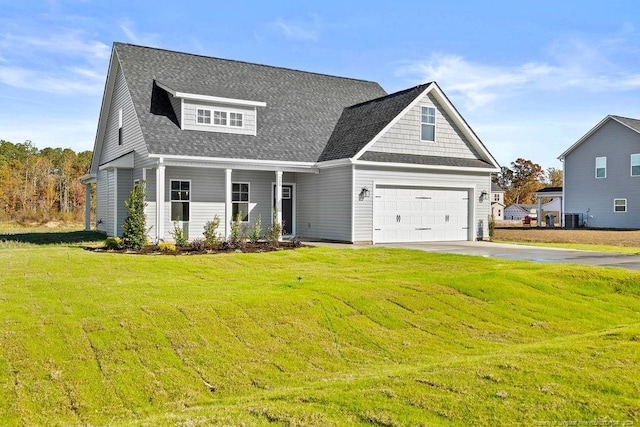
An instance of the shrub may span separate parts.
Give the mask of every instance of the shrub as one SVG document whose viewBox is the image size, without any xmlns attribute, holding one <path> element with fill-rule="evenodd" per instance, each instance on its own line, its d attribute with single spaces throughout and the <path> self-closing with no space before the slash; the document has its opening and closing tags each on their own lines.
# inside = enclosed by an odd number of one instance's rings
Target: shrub
<svg viewBox="0 0 640 427">
<path fill-rule="evenodd" d="M 277 223 L 277 213 L 275 209 L 273 209 L 272 214 L 272 224 L 267 227 L 265 235 L 266 239 L 272 246 L 277 247 L 279 246 L 279 241 L 281 237 L 283 228 L 283 223 Z"/>
<path fill-rule="evenodd" d="M 261 236 L 262 231 L 261 222 L 261 215 L 258 215 L 252 227 L 250 228 L 248 236 L 249 240 L 253 243 L 257 243 Z"/>
<path fill-rule="evenodd" d="M 214 248 L 219 245 L 221 240 L 217 232 L 217 230 L 220 224 L 220 217 L 216 214 L 213 220 L 206 223 L 204 227 L 204 233 L 203 231 L 204 239 L 205 243 L 208 248 Z"/>
<path fill-rule="evenodd" d="M 205 251 L 207 246 L 205 240 L 203 239 L 194 239 L 194 240 L 190 242 L 189 246 L 191 250 L 199 252 Z"/>
<path fill-rule="evenodd" d="M 104 245 L 107 250 L 115 250 L 122 249 L 123 247 L 123 242 L 121 238 L 117 237 L 109 237 L 105 240 Z"/>
<path fill-rule="evenodd" d="M 169 234 L 171 234 L 175 241 L 175 245 L 178 247 L 183 247 L 187 246 L 188 242 L 188 238 L 181 223 L 179 222 L 174 222 L 174 226 L 173 231 Z"/>
<path fill-rule="evenodd" d="M 246 228 L 242 222 L 243 213 L 239 212 L 231 223 L 231 234 L 229 239 L 226 243 L 226 249 L 244 249 L 245 244 L 246 240 Z"/>
<path fill-rule="evenodd" d="M 176 245 L 173 244 L 169 242 L 160 242 L 158 245 L 158 249 L 162 252 L 175 252 L 176 250 Z"/>
<path fill-rule="evenodd" d="M 302 245 L 301 239 L 297 236 L 296 236 L 292 238 L 290 242 L 293 248 L 300 248 Z"/>
<path fill-rule="evenodd" d="M 146 205 L 145 200 L 144 182 L 134 184 L 133 188 L 129 194 L 128 199 L 125 203 L 128 213 L 123 225 L 124 232 L 123 235 L 123 245 L 125 248 L 138 250 L 147 245 L 147 241 L 145 219 L 144 209 Z"/>
<path fill-rule="evenodd" d="M 494 236 L 496 223 L 493 215 L 490 215 L 489 220 L 488 226 L 489 230 L 489 240 L 493 240 Z"/>
</svg>

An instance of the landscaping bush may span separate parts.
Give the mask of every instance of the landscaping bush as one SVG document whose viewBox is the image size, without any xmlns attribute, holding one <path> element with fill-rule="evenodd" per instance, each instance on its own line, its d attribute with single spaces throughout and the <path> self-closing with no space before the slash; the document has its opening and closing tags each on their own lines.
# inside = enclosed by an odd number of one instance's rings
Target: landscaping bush
<svg viewBox="0 0 640 427">
<path fill-rule="evenodd" d="M 129 249 L 138 250 L 147 245 L 146 227 L 144 210 L 146 205 L 145 201 L 144 181 L 134 185 L 125 203 L 128 213 L 123 225 L 124 232 L 122 242 L 123 246 Z"/>
<path fill-rule="evenodd" d="M 242 222 L 243 214 L 242 212 L 238 212 L 238 213 L 231 223 L 231 235 L 226 244 L 222 246 L 226 249 L 236 250 L 237 249 L 244 249 L 247 237 L 246 234 L 246 228 Z"/>
<path fill-rule="evenodd" d="M 169 242 L 160 242 L 158 245 L 158 249 L 162 252 L 175 252 L 177 248 L 175 247 L 177 246 Z"/>
<path fill-rule="evenodd" d="M 189 246 L 191 250 L 200 252 L 205 251 L 207 247 L 206 243 L 204 239 L 194 239 L 194 240 L 190 242 Z"/>
<path fill-rule="evenodd" d="M 260 239 L 262 231 L 261 220 L 261 215 L 258 215 L 253 225 L 250 229 L 248 236 L 249 240 L 253 243 L 257 243 Z"/>
<path fill-rule="evenodd" d="M 214 249 L 220 244 L 221 240 L 220 236 L 218 234 L 217 230 L 220 224 L 220 217 L 216 214 L 213 220 L 206 223 L 205 224 L 203 233 L 205 242 L 207 248 Z"/>
<path fill-rule="evenodd" d="M 281 237 L 283 228 L 283 223 L 278 223 L 277 218 L 277 213 L 274 208 L 272 211 L 272 224 L 267 227 L 265 235 L 265 239 L 274 247 L 279 247 L 279 241 Z"/>
<path fill-rule="evenodd" d="M 175 245 L 178 247 L 186 247 L 188 244 L 188 238 L 185 233 L 182 224 L 179 222 L 174 222 L 174 226 L 173 231 L 169 234 L 171 234 L 175 241 Z"/>
<path fill-rule="evenodd" d="M 107 250 L 115 250 L 122 249 L 123 247 L 123 242 L 121 238 L 117 237 L 109 237 L 105 240 L 104 245 Z"/>
</svg>

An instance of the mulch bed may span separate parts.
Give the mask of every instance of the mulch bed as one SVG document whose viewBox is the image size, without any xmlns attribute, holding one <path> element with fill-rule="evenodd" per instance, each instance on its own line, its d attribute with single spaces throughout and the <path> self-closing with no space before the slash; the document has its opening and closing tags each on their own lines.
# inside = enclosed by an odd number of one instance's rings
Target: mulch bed
<svg viewBox="0 0 640 427">
<path fill-rule="evenodd" d="M 87 247 L 86 249 L 91 251 L 98 252 L 120 253 L 127 254 L 144 254 L 173 255 L 198 255 L 207 254 L 230 253 L 257 253 L 290 250 L 306 246 L 299 243 L 284 241 L 275 246 L 268 242 L 260 242 L 254 243 L 248 242 L 239 248 L 233 248 L 222 245 L 214 249 L 208 249 L 202 250 L 189 247 L 176 247 L 176 251 L 161 251 L 158 245 L 148 245 L 137 251 L 129 249 L 107 249 L 103 247 Z"/>
</svg>

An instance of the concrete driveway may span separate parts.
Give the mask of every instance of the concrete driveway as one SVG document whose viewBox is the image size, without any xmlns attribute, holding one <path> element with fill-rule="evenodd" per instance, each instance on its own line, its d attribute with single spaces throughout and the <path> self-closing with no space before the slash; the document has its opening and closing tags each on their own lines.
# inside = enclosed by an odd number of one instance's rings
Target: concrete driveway
<svg viewBox="0 0 640 427">
<path fill-rule="evenodd" d="M 537 262 L 580 264 L 599 266 L 617 267 L 640 271 L 640 256 L 602 252 L 539 247 L 497 243 L 481 241 L 461 241 L 459 242 L 434 242 L 381 244 L 373 246 L 346 245 L 327 243 L 309 243 L 315 245 L 352 248 L 383 247 L 412 249 L 433 252 L 478 256 L 511 260 L 521 260 Z"/>
<path fill-rule="evenodd" d="M 550 248 L 477 241 L 463 241 L 461 242 L 438 242 L 395 244 L 383 245 L 387 247 L 399 247 L 434 252 L 481 256 L 486 257 L 513 260 L 522 260 L 538 262 L 582 264 L 596 266 L 603 266 L 618 267 L 635 270 L 640 270 L 640 256 L 614 253 L 566 249 Z"/>
</svg>

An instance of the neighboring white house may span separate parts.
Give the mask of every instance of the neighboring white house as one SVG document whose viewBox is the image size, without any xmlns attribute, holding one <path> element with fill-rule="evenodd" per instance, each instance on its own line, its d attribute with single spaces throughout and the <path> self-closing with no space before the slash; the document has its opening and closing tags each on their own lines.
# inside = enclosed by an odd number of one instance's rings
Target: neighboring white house
<svg viewBox="0 0 640 427">
<path fill-rule="evenodd" d="M 499 221 L 504 219 L 504 211 L 505 207 L 504 200 L 504 190 L 499 186 L 496 183 L 492 182 L 491 187 L 491 193 L 490 197 L 491 203 L 491 214 L 494 220 Z"/>
<path fill-rule="evenodd" d="M 121 235 L 126 212 L 124 202 L 136 181 L 146 182 L 146 216 L 151 241 L 170 239 L 174 224 L 186 230 L 190 239 L 201 237 L 205 223 L 218 215 L 221 219 L 221 235 L 230 236 L 230 220 L 239 213 L 248 225 L 260 217 L 265 227 L 271 223 L 273 209 L 278 221 L 284 221 L 285 234 L 303 238 L 365 243 L 451 240 L 474 240 L 488 235 L 490 173 L 500 171 L 497 162 L 434 81 L 389 95 L 374 82 L 131 45 L 114 43 L 99 119 L 90 173 L 83 180 L 87 186 L 96 183 L 96 229 L 110 235 Z"/>
<path fill-rule="evenodd" d="M 563 187 L 564 212 L 568 215 L 572 214 L 579 215 L 587 226 L 599 228 L 640 228 L 640 120 L 617 116 L 607 116 L 562 154 L 558 157 L 563 163 L 564 182 Z"/>
<path fill-rule="evenodd" d="M 526 215 L 534 219 L 537 218 L 537 212 L 536 205 L 530 204 L 513 204 L 506 207 L 504 211 L 504 220 L 523 220 Z"/>
</svg>

